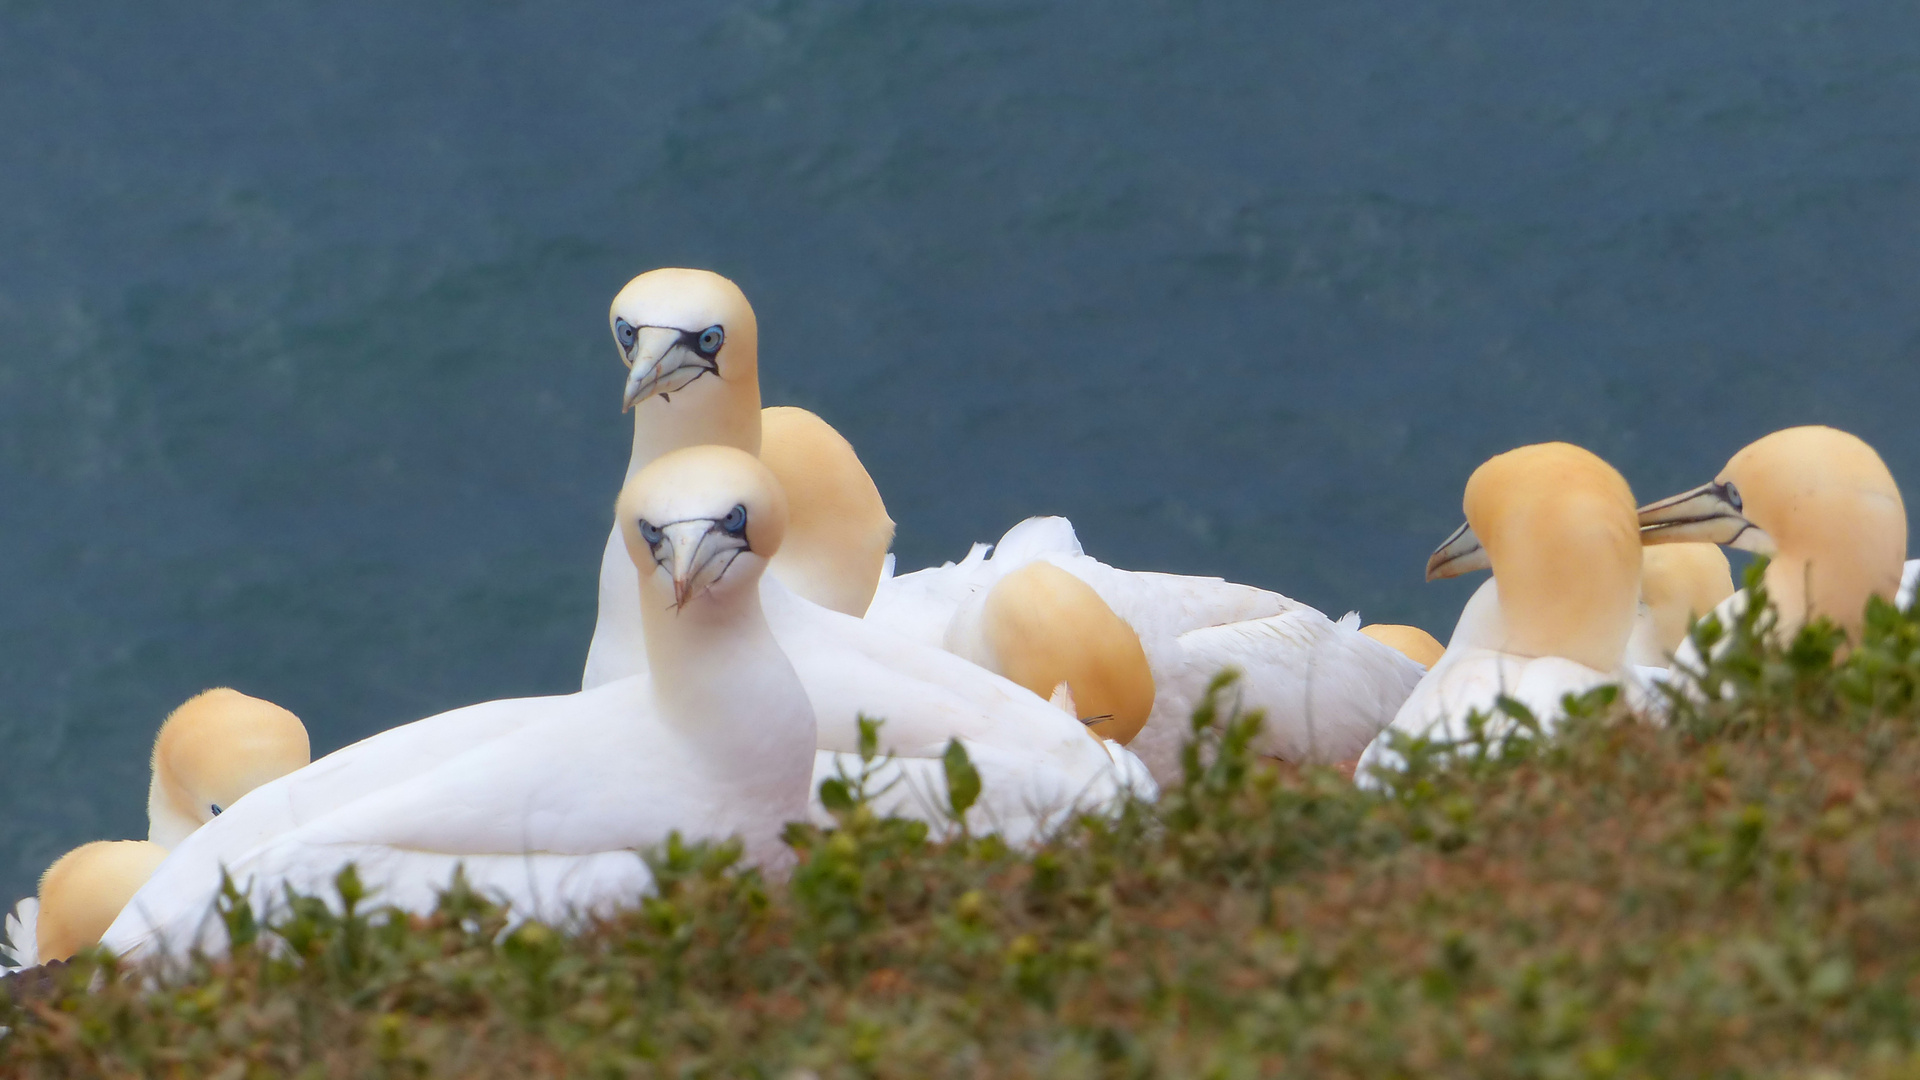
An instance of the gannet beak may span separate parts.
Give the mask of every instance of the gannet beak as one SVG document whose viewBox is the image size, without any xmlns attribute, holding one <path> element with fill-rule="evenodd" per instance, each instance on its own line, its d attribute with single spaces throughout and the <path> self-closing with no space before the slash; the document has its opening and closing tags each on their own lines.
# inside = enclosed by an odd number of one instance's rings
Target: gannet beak
<svg viewBox="0 0 1920 1080">
<path fill-rule="evenodd" d="M 664 552 L 656 551 L 656 561 L 671 573 L 675 589 L 675 607 L 680 608 L 718 582 L 740 552 L 747 550 L 746 538 L 727 534 L 716 520 L 699 518 L 662 526 Z"/>
<path fill-rule="evenodd" d="M 1718 544 L 1762 554 L 1773 554 L 1775 549 L 1774 540 L 1745 517 L 1738 492 L 1731 483 L 1713 482 L 1642 507 L 1637 511 L 1643 544 L 1702 542 Z"/>
<path fill-rule="evenodd" d="M 641 326 L 637 328 L 634 344 L 623 356 L 631 371 L 625 386 L 622 411 L 627 411 L 656 394 L 672 394 L 703 375 L 718 372 L 717 364 L 713 358 L 703 356 L 688 344 L 686 331 L 668 327 Z"/>
<path fill-rule="evenodd" d="M 1427 563 L 1425 581 L 1431 581 L 1459 576 L 1476 570 L 1491 569 L 1490 559 L 1469 524 L 1463 522 L 1431 555 Z"/>
</svg>

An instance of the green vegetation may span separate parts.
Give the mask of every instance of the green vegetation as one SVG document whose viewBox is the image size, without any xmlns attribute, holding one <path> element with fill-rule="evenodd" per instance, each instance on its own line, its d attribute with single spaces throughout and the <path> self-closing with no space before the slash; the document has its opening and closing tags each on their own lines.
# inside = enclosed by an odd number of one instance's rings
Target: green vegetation
<svg viewBox="0 0 1920 1080">
<path fill-rule="evenodd" d="M 1667 727 L 1636 721 L 1605 695 L 1590 696 L 1555 737 L 1405 747 L 1411 769 L 1389 793 L 1360 792 L 1328 770 L 1280 773 L 1246 752 L 1256 718 L 1203 707 L 1183 783 L 1112 820 L 1082 820 L 1037 853 L 871 814 L 858 775 L 830 792 L 840 826 L 790 830 L 797 863 L 783 884 L 737 867 L 735 850 L 672 845 L 653 856 L 660 892 L 620 917 L 573 936 L 534 923 L 506 932 L 502 912 L 457 887 L 431 918 L 388 917 L 343 876 L 344 916 L 308 899 L 268 929 L 229 905 L 240 947 L 154 990 L 102 957 L 77 961 L 49 992 L 0 1006 L 0 1073 L 10 1076 L 159 1076 L 1220 1077 L 1920 1076 L 1920 622 L 1881 604 L 1851 649 L 1824 625 L 1771 645 L 1763 609 L 1734 627 L 1700 629 L 1725 644 L 1707 677 L 1711 703 L 1675 700 Z"/>
</svg>

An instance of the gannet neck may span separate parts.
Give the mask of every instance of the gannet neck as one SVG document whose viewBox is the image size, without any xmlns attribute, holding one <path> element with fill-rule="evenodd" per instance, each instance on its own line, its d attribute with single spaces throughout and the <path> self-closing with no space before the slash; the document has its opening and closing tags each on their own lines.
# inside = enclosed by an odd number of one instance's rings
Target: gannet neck
<svg viewBox="0 0 1920 1080">
<path fill-rule="evenodd" d="M 1717 544 L 1693 542 L 1651 545 L 1643 549 L 1642 598 L 1648 610 L 1655 655 L 1666 658 L 1679 648 L 1692 621 L 1709 613 L 1734 590 L 1728 558 Z"/>
<path fill-rule="evenodd" d="M 1783 628 L 1797 627 L 1813 615 L 1824 615 L 1857 637 L 1862 627 L 1867 599 L 1875 594 L 1891 601 L 1897 593 L 1906 553 L 1907 519 L 1899 489 L 1878 453 L 1856 436 L 1824 426 L 1804 426 L 1771 433 L 1737 453 L 1717 480 L 1737 486 L 1746 519 L 1772 538 L 1777 554 L 1766 573 L 1767 588 L 1779 607 Z"/>
<path fill-rule="evenodd" d="M 734 380 L 724 377 L 703 379 L 666 399 L 654 397 L 635 408 L 632 451 L 626 474 L 630 478 L 659 457 L 676 450 L 697 445 L 725 445 L 758 455 L 761 449 L 760 396 L 757 378 Z"/>
<path fill-rule="evenodd" d="M 682 376 L 641 389 L 644 399 L 627 402 L 634 411 L 634 441 L 627 474 L 629 479 L 651 462 L 673 450 L 700 445 L 726 445 L 757 455 L 760 449 L 760 393 L 757 375 L 757 322 L 750 304 L 734 282 L 705 270 L 663 268 L 634 277 L 615 297 L 608 313 L 617 348 L 634 377 L 646 369 L 680 364 Z M 696 346 L 678 341 L 678 335 L 697 335 L 709 327 L 721 330 L 723 343 L 710 358 L 689 351 Z"/>
<path fill-rule="evenodd" d="M 615 511 L 639 580 L 639 599 L 648 667 L 667 720 L 709 731 L 717 718 L 740 715 L 740 701 L 752 699 L 758 688 L 745 684 L 740 672 L 775 672 L 793 679 L 792 670 L 768 627 L 758 587 L 768 562 L 781 547 L 788 516 L 785 494 L 769 470 L 750 454 L 730 447 L 699 446 L 671 452 L 642 470 L 624 488 Z"/>
<path fill-rule="evenodd" d="M 38 892 L 39 905 L 36 930 L 39 963 L 68 959 L 81 950 L 97 944 L 131 898 L 166 857 L 167 849 L 148 841 L 96 841 L 72 850 L 55 862 L 43 875 Z"/>
<path fill-rule="evenodd" d="M 296 716 L 278 705 L 224 687 L 203 692 L 179 706 L 163 723 L 154 742 L 148 807 L 151 841 L 169 849 L 254 788 L 307 765 L 311 759 L 308 733 Z"/>
<path fill-rule="evenodd" d="M 1464 506 L 1469 526 L 1482 542 L 1499 587 L 1498 596 L 1507 637 L 1501 651 L 1528 657 L 1559 656 L 1605 673 L 1617 667 L 1632 629 L 1640 592 L 1641 548 L 1634 501 L 1628 485 L 1615 469 L 1588 451 L 1562 442 L 1522 447 L 1491 459 L 1474 472 L 1467 486 Z"/>
<path fill-rule="evenodd" d="M 762 410 L 759 456 L 788 492 L 791 517 L 782 549 L 770 564 L 770 572 L 795 593 L 818 604 L 857 617 L 863 616 L 872 602 L 894 534 L 894 525 L 874 482 L 847 440 L 818 416 L 804 409 L 782 406 Z"/>
<path fill-rule="evenodd" d="M 1037 560 L 1003 577 L 974 610 L 963 610 L 950 626 L 949 649 L 1048 699 L 1064 683 L 1078 716 L 1097 737 L 1127 745 L 1150 719 L 1157 689 L 1139 635 L 1087 584 L 1055 564 Z"/>
</svg>

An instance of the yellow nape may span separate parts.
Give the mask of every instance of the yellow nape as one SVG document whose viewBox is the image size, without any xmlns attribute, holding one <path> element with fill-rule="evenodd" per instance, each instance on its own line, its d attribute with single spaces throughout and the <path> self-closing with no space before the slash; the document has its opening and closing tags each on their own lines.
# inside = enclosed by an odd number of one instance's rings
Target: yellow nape
<svg viewBox="0 0 1920 1080">
<path fill-rule="evenodd" d="M 1156 689 L 1139 636 L 1089 586 L 1060 567 L 1036 561 L 1004 577 L 989 594 L 982 610 L 981 633 L 1000 674 L 1047 699 L 1065 682 L 1079 717 L 1094 735 L 1124 744 L 1132 740 L 1150 718 Z"/>
<path fill-rule="evenodd" d="M 306 766 L 311 761 L 308 733 L 296 716 L 278 705 L 226 688 L 214 688 L 189 699 L 168 716 L 157 735 L 152 754 L 153 779 L 148 811 L 155 829 L 150 838 L 171 847 L 215 814 L 214 807 L 226 808 L 257 787 Z"/>
<path fill-rule="evenodd" d="M 1642 595 L 1653 622 L 1656 642 L 1662 656 L 1672 654 L 1681 644 L 1692 621 L 1706 615 L 1734 591 L 1729 561 L 1720 546 L 1711 543 L 1691 542 L 1648 546 L 1643 550 Z"/>
<path fill-rule="evenodd" d="M 98 942 L 128 902 L 167 856 L 166 849 L 146 841 L 96 841 L 77 848 L 58 859 L 43 875 L 38 893 L 37 938 L 39 963 L 68 959 Z"/>
<path fill-rule="evenodd" d="M 1371 624 L 1360 627 L 1361 633 L 1398 651 L 1423 667 L 1430 668 L 1444 653 L 1445 647 L 1429 633 L 1417 627 L 1398 624 Z"/>
<path fill-rule="evenodd" d="M 860 618 L 872 602 L 894 534 L 894 524 L 872 479 L 847 440 L 817 415 L 799 407 L 781 406 L 762 410 L 760 458 L 787 491 L 790 517 L 785 544 L 769 565 L 769 571 L 791 590 L 815 603 Z"/>
</svg>

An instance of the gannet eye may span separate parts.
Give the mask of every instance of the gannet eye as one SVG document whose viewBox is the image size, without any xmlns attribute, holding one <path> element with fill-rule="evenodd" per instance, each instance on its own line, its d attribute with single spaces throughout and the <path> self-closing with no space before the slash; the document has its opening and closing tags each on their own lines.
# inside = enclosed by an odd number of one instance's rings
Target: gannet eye
<svg viewBox="0 0 1920 1080">
<path fill-rule="evenodd" d="M 657 546 L 663 538 L 663 531 L 644 519 L 639 519 L 637 523 L 638 531 L 644 541 L 651 547 Z"/>
<path fill-rule="evenodd" d="M 217 804 L 211 804 L 210 808 L 212 816 L 219 816 L 222 812 L 222 807 Z"/>
<path fill-rule="evenodd" d="M 717 354 L 724 342 L 724 329 L 718 325 L 714 325 L 701 332 L 697 340 L 696 347 L 697 351 L 705 357 L 710 358 Z"/>
<path fill-rule="evenodd" d="M 1723 487 L 1725 500 L 1737 511 L 1743 511 L 1743 503 L 1736 487 L 1732 482 L 1727 482 Z"/>
<path fill-rule="evenodd" d="M 616 317 L 614 327 L 617 340 L 623 351 L 630 350 L 633 346 L 636 336 L 636 329 L 623 319 Z"/>
<path fill-rule="evenodd" d="M 742 535 L 747 523 L 747 511 L 744 505 L 736 504 L 720 522 L 722 530 L 729 535 L 737 537 Z"/>
</svg>

